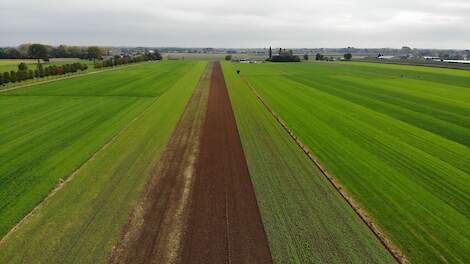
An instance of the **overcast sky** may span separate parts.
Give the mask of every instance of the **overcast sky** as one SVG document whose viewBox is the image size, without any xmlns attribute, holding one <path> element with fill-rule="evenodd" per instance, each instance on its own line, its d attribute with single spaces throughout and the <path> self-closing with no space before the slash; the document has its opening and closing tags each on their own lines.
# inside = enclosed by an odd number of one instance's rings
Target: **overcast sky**
<svg viewBox="0 0 470 264">
<path fill-rule="evenodd" d="M 453 48 L 470 49 L 470 0 L 295 0 L 291 1 L 269 0 L 72 0 L 0 0 L 0 46 L 16 45 L 22 43 L 38 42 L 56 45 L 60 43 L 81 45 L 142 46 L 215 47 L 265 47 L 270 45 L 294 48 L 305 47 L 313 48 L 324 47 L 400 47 L 404 45 L 421 48 Z"/>
</svg>

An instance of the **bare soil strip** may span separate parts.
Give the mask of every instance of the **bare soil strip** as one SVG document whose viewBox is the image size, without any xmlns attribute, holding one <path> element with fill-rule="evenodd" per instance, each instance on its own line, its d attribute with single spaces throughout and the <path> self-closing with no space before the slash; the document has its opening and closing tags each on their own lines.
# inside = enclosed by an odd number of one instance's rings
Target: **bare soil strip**
<svg viewBox="0 0 470 264">
<path fill-rule="evenodd" d="M 156 165 L 152 178 L 146 187 L 121 235 L 120 240 L 111 253 L 109 261 L 113 263 L 177 263 L 181 262 L 182 249 L 181 245 L 184 238 L 188 219 L 188 211 L 194 178 L 194 167 L 197 159 L 201 132 L 207 105 L 207 99 L 209 91 L 210 73 L 210 66 L 208 66 L 185 109 L 161 158 Z"/>
<path fill-rule="evenodd" d="M 183 244 L 182 262 L 187 263 L 272 263 L 271 255 L 256 199 L 237 128 L 235 119 L 220 64 L 216 63 L 213 69 L 206 116 L 202 130 L 199 157 L 195 167 L 196 171 L 195 180 L 192 192 L 187 230 Z"/>
<path fill-rule="evenodd" d="M 319 169 L 322 173 L 339 193 L 343 198 L 352 208 L 361 219 L 376 236 L 393 257 L 400 263 L 405 264 L 409 263 L 406 257 L 396 245 L 391 240 L 387 238 L 385 234 L 372 220 L 367 214 L 347 192 L 331 173 L 329 173 L 323 165 L 319 161 L 313 152 L 304 144 L 301 141 L 288 126 L 286 122 L 270 107 L 258 93 L 248 80 L 243 77 L 241 77 L 262 104 L 272 115 L 277 121 L 308 157 Z"/>
</svg>

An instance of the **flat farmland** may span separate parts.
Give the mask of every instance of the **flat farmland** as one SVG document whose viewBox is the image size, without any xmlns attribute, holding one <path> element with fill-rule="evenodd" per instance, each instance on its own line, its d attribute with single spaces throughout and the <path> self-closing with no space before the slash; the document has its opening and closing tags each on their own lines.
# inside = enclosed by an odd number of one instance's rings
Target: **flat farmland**
<svg viewBox="0 0 470 264">
<path fill-rule="evenodd" d="M 310 63 L 306 64 L 265 64 L 261 65 L 233 64 L 233 70 L 240 69 L 242 78 L 249 82 L 269 105 L 316 155 L 329 172 L 334 175 L 346 190 L 366 211 L 369 216 L 402 251 L 412 263 L 468 263 L 470 247 L 470 145 L 470 73 L 464 71 L 395 65 L 359 63 Z M 250 166 L 250 151 L 246 151 Z M 262 200 L 259 207 L 264 208 Z"/>
<path fill-rule="evenodd" d="M 243 80 L 236 74 L 234 65 L 224 62 L 224 74 L 228 86 L 237 124 L 263 221 L 268 238 L 274 263 L 396 263 L 392 256 L 343 199 L 261 103 Z"/>
<path fill-rule="evenodd" d="M 0 263 L 208 263 L 398 263 L 469 263 L 470 244 L 470 73 L 456 70 L 364 63 L 330 63 L 326 62 L 243 64 L 228 62 L 184 61 L 173 60 L 139 64 L 0 92 Z"/>
<path fill-rule="evenodd" d="M 5 237 L 0 246 L 0 263 L 10 263 L 47 258 L 49 262 L 60 261 L 59 255 L 40 254 L 46 243 L 51 251 L 62 254 L 76 250 L 85 250 L 84 245 L 91 246 L 91 240 L 103 247 L 94 248 L 96 254 L 89 254 L 89 259 L 103 254 L 119 231 L 120 226 L 126 219 L 134 199 L 145 180 L 152 160 L 158 157 L 202 72 L 205 62 L 161 62 L 146 64 L 9 91 L 0 94 L 0 147 L 0 237 L 4 235 L 47 196 L 54 188 L 74 174 L 75 180 L 65 185 L 64 189 L 45 201 L 40 211 L 29 217 L 12 236 Z M 102 223 L 95 225 L 93 231 L 87 226 L 94 221 Z M 97 217 L 96 211 L 108 212 L 104 217 Z M 95 235 L 84 236 L 85 230 Z M 84 244 L 79 244 L 80 239 L 89 241 Z M 102 229 L 104 223 L 113 223 Z M 78 231 L 79 236 L 68 235 Z M 43 242 L 52 238 L 55 242 Z"/>
</svg>

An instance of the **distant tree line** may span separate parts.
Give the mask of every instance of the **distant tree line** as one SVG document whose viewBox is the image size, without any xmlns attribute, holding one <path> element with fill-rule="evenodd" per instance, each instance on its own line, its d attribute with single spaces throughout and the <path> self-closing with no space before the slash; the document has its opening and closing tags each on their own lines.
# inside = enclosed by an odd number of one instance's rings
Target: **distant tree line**
<svg viewBox="0 0 470 264">
<path fill-rule="evenodd" d="M 143 54 L 135 55 L 136 56 L 127 55 L 121 56 L 117 55 L 113 57 L 105 59 L 101 61 L 95 63 L 95 68 L 99 69 L 101 68 L 112 67 L 120 65 L 136 63 L 140 62 L 149 61 L 161 60 L 162 58 L 161 54 L 157 51 L 153 51 L 155 52 L 147 52 Z"/>
<path fill-rule="evenodd" d="M 328 57 L 320 53 L 317 53 L 315 56 L 315 60 L 320 61 L 334 61 L 335 59 L 333 56 Z M 348 61 L 352 60 L 352 56 L 353 57 L 351 53 L 346 53 L 343 55 L 343 59 Z M 336 56 L 336 60 L 340 58 L 337 57 Z"/>
<path fill-rule="evenodd" d="M 73 58 L 88 59 L 90 60 L 95 59 L 107 53 L 107 50 L 103 48 L 99 48 L 95 46 L 87 47 L 72 46 L 62 45 L 55 47 L 48 45 L 40 44 L 34 43 L 36 44 L 22 44 L 15 48 L 10 47 L 6 48 L 0 48 L 0 59 L 40 59 L 47 60 L 50 58 Z"/>
<path fill-rule="evenodd" d="M 315 60 L 320 61 L 333 61 L 336 59 L 332 56 L 326 56 L 320 53 L 317 53 L 315 56 Z"/>
<path fill-rule="evenodd" d="M 63 75 L 68 73 L 72 73 L 86 70 L 88 67 L 88 65 L 79 63 L 66 64 L 60 66 L 52 65 L 44 67 L 43 64 L 38 64 L 37 69 L 28 69 L 28 66 L 24 63 L 19 63 L 17 72 L 13 70 L 6 72 L 0 73 L 0 85 L 11 83 L 21 82 L 27 80 L 46 77 L 48 76 Z"/>
<path fill-rule="evenodd" d="M 421 49 L 413 48 L 406 46 L 402 46 L 404 47 L 396 49 L 394 48 L 356 48 L 352 47 L 340 48 L 327 48 L 305 49 L 297 49 L 296 52 L 309 53 L 314 54 L 318 53 L 323 54 L 347 54 L 347 53 L 364 55 L 367 56 L 376 56 L 377 54 L 397 56 L 402 55 L 400 56 L 407 55 L 411 57 L 420 57 L 427 56 L 440 57 L 444 59 L 463 59 L 465 58 L 470 59 L 470 50 L 468 49 L 463 50 L 449 49 Z"/>
</svg>

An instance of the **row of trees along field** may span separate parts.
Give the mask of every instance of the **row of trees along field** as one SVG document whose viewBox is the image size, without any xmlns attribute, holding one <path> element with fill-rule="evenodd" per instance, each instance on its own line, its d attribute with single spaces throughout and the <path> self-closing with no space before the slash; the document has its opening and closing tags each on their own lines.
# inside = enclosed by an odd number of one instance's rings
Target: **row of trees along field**
<svg viewBox="0 0 470 264">
<path fill-rule="evenodd" d="M 24 63 L 19 63 L 17 71 L 12 71 L 0 73 L 0 85 L 11 83 L 21 82 L 27 80 L 38 78 L 41 78 L 49 76 L 62 75 L 69 73 L 73 73 L 86 70 L 89 66 L 85 64 L 77 63 L 67 64 L 59 66 L 54 65 L 43 67 L 43 64 L 39 63 L 36 69 L 28 69 L 28 66 Z"/>
<path fill-rule="evenodd" d="M 320 61 L 331 61 L 335 60 L 335 58 L 331 56 L 329 57 L 319 53 L 318 52 L 315 56 L 315 60 Z M 343 55 L 344 60 L 352 60 L 352 55 L 351 53 L 347 53 Z"/>
<path fill-rule="evenodd" d="M 112 67 L 120 65 L 136 63 L 140 62 L 149 61 L 161 60 L 162 58 L 161 54 L 157 51 L 152 51 L 154 52 L 147 52 L 143 54 L 136 55 L 130 56 L 132 55 L 127 55 L 121 56 L 117 55 L 113 57 L 103 60 L 96 62 L 95 63 L 95 68 L 100 69 L 98 68 Z"/>
<path fill-rule="evenodd" d="M 85 47 L 68 46 L 62 45 L 56 47 L 40 44 L 24 44 L 15 49 L 11 48 L 0 49 L 0 59 L 37 59 L 37 69 L 29 69 L 25 63 L 19 63 L 17 71 L 11 71 L 0 73 L 0 85 L 18 82 L 31 79 L 77 72 L 86 70 L 89 67 L 85 64 L 77 63 L 61 65 L 61 66 L 52 65 L 44 67 L 40 60 L 47 61 L 53 57 L 69 57 L 93 60 L 97 69 L 101 68 L 146 61 L 161 60 L 162 56 L 158 51 L 146 52 L 142 54 L 132 55 L 116 56 L 103 59 L 103 55 L 107 53 L 106 49 L 95 46 Z"/>
<path fill-rule="evenodd" d="M 15 48 L 0 48 L 0 59 L 42 59 L 46 60 L 49 58 L 74 58 L 87 59 L 91 60 L 96 59 L 103 55 L 107 53 L 107 49 L 94 46 L 87 47 L 71 46 L 61 45 L 54 47 L 49 45 L 37 44 L 22 44 Z"/>
<path fill-rule="evenodd" d="M 84 47 L 60 45 L 56 47 L 48 45 L 40 44 L 34 43 L 36 44 L 22 44 L 15 48 L 0 48 L 0 59 L 34 59 L 47 61 L 50 58 L 75 58 L 93 60 L 102 59 L 107 54 L 109 50 L 105 48 L 94 46 Z M 161 59 L 161 54 L 157 51 L 153 51 L 151 52 L 146 52 L 143 54 L 138 54 L 133 56 L 129 55 L 127 56 L 130 57 L 144 56 L 144 60 L 148 60 Z M 125 59 L 123 59 L 129 61 L 131 60 Z M 122 61 L 118 60 L 118 63 Z"/>
</svg>

